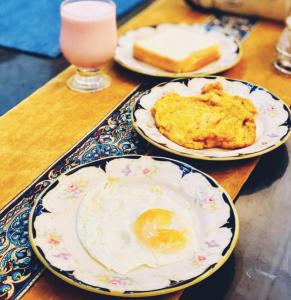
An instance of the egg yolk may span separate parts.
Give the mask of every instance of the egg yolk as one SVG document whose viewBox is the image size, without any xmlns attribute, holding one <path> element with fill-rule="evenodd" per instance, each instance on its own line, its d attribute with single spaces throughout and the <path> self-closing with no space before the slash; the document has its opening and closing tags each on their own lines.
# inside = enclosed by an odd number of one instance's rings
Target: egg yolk
<svg viewBox="0 0 291 300">
<path fill-rule="evenodd" d="M 164 253 L 173 253 L 177 252 L 181 250 L 185 247 L 187 242 L 186 231 L 184 228 L 179 230 L 171 228 L 176 215 L 173 211 L 162 209 L 150 209 L 141 214 L 136 220 L 134 224 L 134 231 L 138 238 L 147 246 L 157 251 Z"/>
</svg>

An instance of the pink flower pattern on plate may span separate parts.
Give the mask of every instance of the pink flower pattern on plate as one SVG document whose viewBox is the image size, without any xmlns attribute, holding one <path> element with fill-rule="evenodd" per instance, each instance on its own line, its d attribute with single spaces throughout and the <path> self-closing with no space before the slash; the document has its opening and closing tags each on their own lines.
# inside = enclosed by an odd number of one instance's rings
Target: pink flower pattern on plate
<svg viewBox="0 0 291 300">
<path fill-rule="evenodd" d="M 206 241 L 206 245 L 207 244 L 209 248 L 219 247 L 220 245 L 214 240 L 210 240 L 212 241 Z"/>
<path fill-rule="evenodd" d="M 198 261 L 202 261 L 206 260 L 206 257 L 202 255 L 198 255 L 197 257 Z"/>
<path fill-rule="evenodd" d="M 111 278 L 109 282 L 110 284 L 118 286 L 116 285 L 128 285 L 129 281 L 128 283 L 128 278 L 121 277 L 115 276 Z"/>
<path fill-rule="evenodd" d="M 79 187 L 75 184 L 73 184 L 73 183 L 68 186 L 68 191 L 71 192 L 76 193 L 80 192 L 80 191 Z"/>
<path fill-rule="evenodd" d="M 122 173 L 126 176 L 127 176 L 132 172 L 129 165 L 125 165 L 127 166 L 122 170 Z"/>
<path fill-rule="evenodd" d="M 146 175 L 150 173 L 152 171 L 148 168 L 144 168 L 143 170 L 143 174 Z"/>
<path fill-rule="evenodd" d="M 54 257 L 59 258 L 64 260 L 68 260 L 68 257 L 71 255 L 68 253 L 62 252 L 60 253 L 59 253 L 55 255 L 53 255 Z"/>
</svg>

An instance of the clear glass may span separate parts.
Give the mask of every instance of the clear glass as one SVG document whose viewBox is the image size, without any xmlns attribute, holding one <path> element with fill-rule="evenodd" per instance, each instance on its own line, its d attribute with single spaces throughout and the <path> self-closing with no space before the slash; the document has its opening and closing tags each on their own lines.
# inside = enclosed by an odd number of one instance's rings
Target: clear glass
<svg viewBox="0 0 291 300">
<path fill-rule="evenodd" d="M 62 52 L 65 58 L 72 64 L 76 66 L 77 72 L 67 82 L 69 87 L 75 91 L 84 92 L 93 92 L 98 91 L 110 86 L 111 81 L 109 76 L 100 71 L 100 67 L 110 60 L 114 55 L 117 42 L 116 9 L 114 2 L 107 0 L 65 0 L 61 6 L 61 24 L 60 43 Z"/>
<path fill-rule="evenodd" d="M 291 75 L 291 16 L 289 16 L 286 20 L 286 27 L 283 31 L 281 35 L 278 43 L 276 48 L 278 53 L 277 59 L 274 61 L 274 65 L 277 70 L 282 73 L 289 75 Z"/>
</svg>

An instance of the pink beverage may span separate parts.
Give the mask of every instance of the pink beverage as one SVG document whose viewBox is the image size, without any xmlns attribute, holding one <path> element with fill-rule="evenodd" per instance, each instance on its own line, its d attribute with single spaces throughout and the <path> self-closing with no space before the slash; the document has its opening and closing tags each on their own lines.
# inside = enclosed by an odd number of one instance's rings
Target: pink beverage
<svg viewBox="0 0 291 300">
<path fill-rule="evenodd" d="M 75 1 L 66 1 L 62 4 L 61 11 L 61 22 L 62 22 L 60 39 L 62 52 L 67 60 L 78 67 L 83 68 L 98 68 L 104 64 L 114 56 L 117 41 L 116 22 L 116 10 L 115 5 L 112 1 L 77 0 Z"/>
</svg>

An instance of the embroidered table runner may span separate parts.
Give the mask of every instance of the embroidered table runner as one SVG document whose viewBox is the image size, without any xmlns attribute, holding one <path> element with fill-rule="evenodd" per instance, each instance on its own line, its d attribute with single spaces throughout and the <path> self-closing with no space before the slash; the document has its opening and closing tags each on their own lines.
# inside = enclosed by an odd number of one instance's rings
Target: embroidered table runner
<svg viewBox="0 0 291 300">
<path fill-rule="evenodd" d="M 45 178 L 54 178 L 64 171 L 74 166 L 106 156 L 134 153 L 144 153 L 157 154 L 157 150 L 140 139 L 132 129 L 130 121 L 130 105 L 134 99 L 130 95 L 121 101 L 138 83 L 150 81 L 149 78 L 127 71 L 112 63 L 105 68 L 113 78 L 112 86 L 108 89 L 94 94 L 81 94 L 68 90 L 65 83 L 74 70 L 69 68 L 0 119 L 0 156 L 2 164 L 0 172 L 1 207 L 9 203 L 1 212 L 0 219 L 1 229 L 0 252 L 1 257 L 0 292 L 3 298 L 18 298 L 27 290 L 24 299 L 88 299 L 95 296 L 69 286 L 46 272 L 38 280 L 43 268 L 31 251 L 27 237 L 27 219 L 34 199 L 45 186 Z M 271 62 L 275 55 L 274 47 L 283 26 L 269 22 L 260 22 L 253 30 L 243 44 L 244 55 L 242 61 L 235 67 L 223 75 L 251 81 L 269 89 L 290 104 L 288 97 L 288 79 L 277 75 L 271 67 Z M 120 33 L 130 29 L 145 25 L 151 25 L 163 22 L 206 22 L 208 26 L 226 26 L 231 34 L 236 34 L 238 38 L 244 38 L 255 23 L 247 19 L 219 16 L 213 17 L 193 11 L 182 1 L 159 0 L 122 27 Z M 214 176 L 234 199 L 257 163 L 257 159 L 243 161 L 222 163 L 192 161 L 193 165 Z M 182 291 L 168 296 L 163 296 L 164 299 L 178 299 Z M 117 103 L 121 103 L 104 120 L 100 121 Z M 34 182 L 11 202 L 12 197 L 31 183 Z M 52 165 L 40 178 L 34 179 L 50 165 Z M 77 140 L 82 140 L 68 151 Z M 136 91 L 142 91 L 143 85 Z M 28 289 L 35 280 L 35 285 Z M 64 156 L 60 158 L 61 154 L 66 152 Z"/>
</svg>

